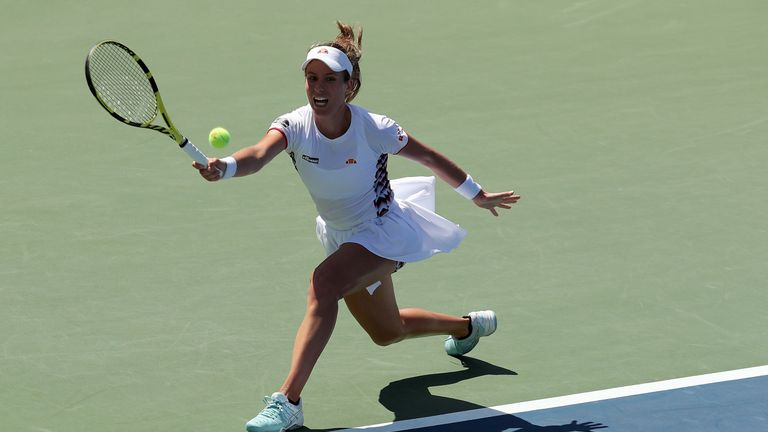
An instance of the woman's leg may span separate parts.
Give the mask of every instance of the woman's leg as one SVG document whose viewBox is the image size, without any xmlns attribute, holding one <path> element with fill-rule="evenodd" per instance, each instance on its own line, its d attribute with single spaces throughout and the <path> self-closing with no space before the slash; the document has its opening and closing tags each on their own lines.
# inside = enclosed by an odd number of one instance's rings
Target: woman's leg
<svg viewBox="0 0 768 432">
<path fill-rule="evenodd" d="M 390 275 L 394 268 L 395 262 L 375 255 L 360 245 L 352 243 L 345 243 L 335 252 L 326 258 L 314 271 L 311 277 L 307 298 L 307 306 L 304 318 L 298 330 L 294 344 L 290 371 L 279 391 L 293 401 L 298 400 L 316 362 L 331 336 L 336 320 L 339 300 L 374 283 Z"/>
<path fill-rule="evenodd" d="M 360 290 L 348 295 L 344 298 L 348 308 L 352 314 L 376 344 L 384 346 L 409 338 L 434 335 L 449 335 L 459 338 L 469 335 L 469 319 L 434 312 L 418 308 L 398 309 L 391 274 L 380 280 L 382 284 L 370 295 L 367 290 Z"/>
</svg>

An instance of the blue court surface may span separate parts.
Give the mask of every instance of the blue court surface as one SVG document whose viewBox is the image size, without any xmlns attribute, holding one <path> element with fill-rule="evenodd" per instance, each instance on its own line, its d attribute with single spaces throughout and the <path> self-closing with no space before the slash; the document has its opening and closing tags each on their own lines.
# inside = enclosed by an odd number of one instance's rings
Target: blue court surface
<svg viewBox="0 0 768 432">
<path fill-rule="evenodd" d="M 392 432 L 407 431 L 430 432 L 570 432 L 598 430 L 602 431 L 643 432 L 764 432 L 768 431 L 768 366 L 757 367 L 618 388 L 442 415 L 350 429 L 344 431 Z"/>
</svg>

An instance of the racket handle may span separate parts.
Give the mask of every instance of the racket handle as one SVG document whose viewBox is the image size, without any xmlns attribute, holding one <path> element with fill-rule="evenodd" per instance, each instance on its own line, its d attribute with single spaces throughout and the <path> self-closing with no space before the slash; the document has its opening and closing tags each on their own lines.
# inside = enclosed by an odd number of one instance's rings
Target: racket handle
<svg viewBox="0 0 768 432">
<path fill-rule="evenodd" d="M 202 153 L 199 149 L 186 138 L 184 138 L 184 141 L 179 145 L 181 149 L 185 151 L 191 158 L 200 164 L 206 166 L 208 165 L 208 159 L 206 155 Z"/>
</svg>

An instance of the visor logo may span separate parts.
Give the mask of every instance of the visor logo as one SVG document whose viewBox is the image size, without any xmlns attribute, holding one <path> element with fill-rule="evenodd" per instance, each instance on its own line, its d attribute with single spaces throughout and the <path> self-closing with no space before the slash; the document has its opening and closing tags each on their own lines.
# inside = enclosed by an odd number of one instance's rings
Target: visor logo
<svg viewBox="0 0 768 432">
<path fill-rule="evenodd" d="M 319 48 L 317 52 L 319 54 L 327 54 L 329 53 L 327 49 L 323 48 Z"/>
</svg>

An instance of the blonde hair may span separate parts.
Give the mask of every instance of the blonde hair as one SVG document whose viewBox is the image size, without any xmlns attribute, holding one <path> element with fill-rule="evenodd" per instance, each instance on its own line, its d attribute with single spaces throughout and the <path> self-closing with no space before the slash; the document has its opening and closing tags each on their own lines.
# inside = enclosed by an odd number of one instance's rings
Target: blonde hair
<svg viewBox="0 0 768 432">
<path fill-rule="evenodd" d="M 340 21 L 335 21 L 340 32 L 333 41 L 324 42 L 313 45 L 310 50 L 319 46 L 330 46 L 338 49 L 344 52 L 349 59 L 353 67 L 353 71 L 351 76 L 347 76 L 347 80 L 351 79 L 353 83 L 351 91 L 345 97 L 345 102 L 350 102 L 355 98 L 359 91 L 362 83 L 359 62 L 362 55 L 362 37 L 363 31 L 362 27 L 357 27 L 357 31 L 353 27 Z M 355 32 L 357 32 L 357 38 L 355 38 Z"/>
</svg>

